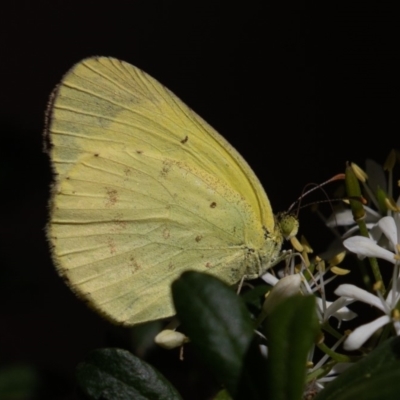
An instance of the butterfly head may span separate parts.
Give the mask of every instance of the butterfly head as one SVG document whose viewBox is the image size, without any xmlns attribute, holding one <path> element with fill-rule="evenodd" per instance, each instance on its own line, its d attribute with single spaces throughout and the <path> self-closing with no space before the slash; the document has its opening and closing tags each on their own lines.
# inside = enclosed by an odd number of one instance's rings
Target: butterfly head
<svg viewBox="0 0 400 400">
<path fill-rule="evenodd" d="M 297 235 L 299 226 L 299 223 L 298 219 L 295 215 L 284 212 L 283 213 L 279 213 L 276 217 L 278 225 L 284 238 L 288 240 Z"/>
</svg>

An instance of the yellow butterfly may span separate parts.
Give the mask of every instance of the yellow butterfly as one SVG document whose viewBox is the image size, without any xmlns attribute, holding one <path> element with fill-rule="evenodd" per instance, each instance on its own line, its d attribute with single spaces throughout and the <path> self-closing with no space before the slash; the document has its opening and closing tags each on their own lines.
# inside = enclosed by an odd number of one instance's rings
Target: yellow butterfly
<svg viewBox="0 0 400 400">
<path fill-rule="evenodd" d="M 115 323 L 130 325 L 170 316 L 174 313 L 169 284 L 187 269 L 207 272 L 220 278 L 229 284 L 235 284 L 243 278 L 256 278 L 273 264 L 279 256 L 284 234 L 280 225 L 275 221 L 268 198 L 255 174 L 235 149 L 210 126 L 160 83 L 141 70 L 123 61 L 104 56 L 82 60 L 66 74 L 53 94 L 48 108 L 46 136 L 55 177 L 51 200 L 50 221 L 47 228 L 47 235 L 52 247 L 52 255 L 58 271 L 75 293 L 103 315 Z M 291 219 L 289 231 L 294 226 Z"/>
</svg>

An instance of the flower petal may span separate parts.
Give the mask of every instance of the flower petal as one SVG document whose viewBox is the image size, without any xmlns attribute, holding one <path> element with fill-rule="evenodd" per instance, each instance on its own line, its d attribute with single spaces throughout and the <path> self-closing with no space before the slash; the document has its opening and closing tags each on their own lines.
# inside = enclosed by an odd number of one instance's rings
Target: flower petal
<svg viewBox="0 0 400 400">
<path fill-rule="evenodd" d="M 394 249 L 395 247 L 396 249 L 397 241 L 397 231 L 396 224 L 393 218 L 393 217 L 388 216 L 380 219 L 378 223 L 379 226 L 382 231 L 392 244 Z"/>
<path fill-rule="evenodd" d="M 263 305 L 263 310 L 268 314 L 279 304 L 286 298 L 291 297 L 300 292 L 301 278 L 300 274 L 296 274 L 292 275 L 289 275 L 279 280 L 276 284 L 271 290 Z"/>
<path fill-rule="evenodd" d="M 354 218 L 350 209 L 342 209 L 330 215 L 326 222 L 326 225 L 331 228 L 339 226 L 347 226 L 354 225 Z"/>
<path fill-rule="evenodd" d="M 394 321 L 393 324 L 397 336 L 400 336 L 400 321 Z"/>
<path fill-rule="evenodd" d="M 344 349 L 349 351 L 356 350 L 364 344 L 373 334 L 373 333 L 386 324 L 390 322 L 390 318 L 385 315 L 369 323 L 361 326 L 355 329 L 347 338 L 344 343 Z"/>
<path fill-rule="evenodd" d="M 332 316 L 339 320 L 339 325 L 343 321 L 347 321 L 355 318 L 358 315 L 345 306 L 354 301 L 344 297 L 340 297 L 340 298 L 333 302 L 325 302 L 328 306 L 325 313 L 324 317 L 324 321 L 328 320 Z M 321 306 L 322 299 L 317 298 L 317 303 Z"/>
<path fill-rule="evenodd" d="M 394 254 L 391 252 L 375 244 L 373 240 L 360 236 L 356 236 L 346 239 L 342 244 L 350 251 L 356 254 L 368 257 L 375 257 L 384 259 L 394 264 L 395 263 Z"/>
<path fill-rule="evenodd" d="M 397 243 L 400 243 L 400 213 L 396 212 L 393 217 L 396 225 L 397 233 Z M 397 205 L 400 206 L 400 196 L 397 202 Z"/>
<path fill-rule="evenodd" d="M 385 308 L 379 298 L 363 289 L 351 284 L 342 284 L 333 292 L 338 296 L 340 296 L 360 301 L 371 305 L 385 312 Z"/>
</svg>

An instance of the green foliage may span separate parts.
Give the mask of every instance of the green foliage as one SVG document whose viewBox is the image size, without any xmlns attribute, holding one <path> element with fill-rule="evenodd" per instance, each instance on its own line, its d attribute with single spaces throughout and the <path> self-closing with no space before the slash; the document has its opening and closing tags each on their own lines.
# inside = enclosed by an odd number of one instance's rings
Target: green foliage
<svg viewBox="0 0 400 400">
<path fill-rule="evenodd" d="M 400 396 L 400 337 L 388 339 L 375 349 L 363 359 L 349 368 L 345 373 L 343 373 L 330 383 L 314 400 L 351 400 L 355 399 L 372 400 L 377 400 L 381 399 L 390 400 L 397 400 Z"/>
<path fill-rule="evenodd" d="M 304 385 L 306 374 L 306 366 L 307 356 L 312 346 L 318 330 L 318 322 L 315 313 L 315 298 L 312 296 L 302 296 L 298 295 L 289 298 L 276 307 L 267 320 L 266 327 L 266 332 L 268 339 L 269 348 L 268 357 L 268 392 L 269 398 L 276 400 L 292 400 L 301 399 L 304 389 Z"/>
<path fill-rule="evenodd" d="M 312 393 L 315 382 L 307 382 L 306 364 L 313 345 L 319 333 L 319 327 L 315 312 L 315 296 L 293 296 L 279 303 L 268 316 L 264 325 L 258 328 L 259 335 L 255 333 L 254 321 L 240 296 L 218 279 L 209 275 L 186 271 L 172 286 L 173 298 L 182 329 L 190 338 L 191 343 L 186 345 L 195 347 L 199 357 L 207 366 L 221 385 L 221 390 L 215 395 L 214 400 L 302 400 L 306 393 Z M 176 389 L 154 368 L 125 350 L 117 349 L 101 349 L 93 352 L 77 367 L 77 380 L 83 399 L 98 400 L 152 399 L 182 399 Z M 397 399 L 400 392 L 400 338 L 395 338 L 388 341 L 349 368 L 317 395 L 316 400 L 385 399 Z M 260 343 L 266 343 L 268 350 L 268 359 L 260 350 Z"/>
<path fill-rule="evenodd" d="M 199 356 L 212 372 L 225 390 L 218 393 L 215 399 L 245 399 L 254 400 L 270 398 L 296 400 L 301 398 L 305 380 L 305 368 L 307 356 L 315 335 L 315 306 L 313 297 L 297 296 L 279 304 L 268 319 L 264 333 L 268 333 L 269 361 L 260 353 L 259 336 L 255 335 L 254 323 L 242 299 L 229 287 L 219 280 L 209 275 L 186 271 L 172 286 L 174 303 L 184 331 L 190 338 L 191 344 L 197 351 Z M 180 399 L 178 393 L 152 367 L 125 351 L 116 349 L 103 349 L 91 353 L 86 361 L 78 367 L 77 375 L 80 388 L 88 399 Z"/>
<path fill-rule="evenodd" d="M 84 399 L 109 400 L 129 400 L 133 399 L 140 400 L 178 400 L 181 398 L 176 390 L 161 374 L 148 364 L 125 350 L 112 348 L 94 350 L 77 368 L 76 377 Z"/>
</svg>

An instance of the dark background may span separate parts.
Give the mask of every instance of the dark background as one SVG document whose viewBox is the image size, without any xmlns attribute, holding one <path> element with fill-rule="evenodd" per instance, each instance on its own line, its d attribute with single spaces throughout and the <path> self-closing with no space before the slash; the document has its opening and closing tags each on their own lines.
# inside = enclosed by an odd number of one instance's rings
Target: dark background
<svg viewBox="0 0 400 400">
<path fill-rule="evenodd" d="M 44 113 L 50 92 L 69 68 L 81 59 L 93 55 L 107 55 L 122 59 L 140 67 L 166 85 L 232 143 L 250 164 L 264 185 L 275 211 L 284 210 L 299 196 L 305 184 L 322 181 L 343 170 L 347 159 L 362 164 L 368 156 L 382 162 L 391 148 L 398 146 L 399 84 L 399 20 L 392 11 L 367 1 L 344 10 L 326 9 L 308 13 L 299 2 L 286 2 L 278 7 L 259 1 L 242 2 L 238 5 L 205 0 L 182 3 L 170 0 L 114 1 L 19 1 L 3 6 L 0 18 L 0 123 L 1 131 L 0 154 L 1 204 L 0 233 L 0 368 L 20 364 L 33 366 L 46 390 L 42 398 L 57 399 L 73 399 L 73 373 L 75 365 L 92 349 L 129 340 L 129 335 L 103 321 L 74 297 L 57 276 L 50 260 L 44 232 L 51 175 L 47 156 L 41 152 Z M 208 389 L 190 369 L 192 355 L 188 351 L 188 362 L 184 365 L 177 360 L 177 353 L 151 351 L 147 356 L 180 388 L 186 399 L 206 398 Z M 307 235 L 322 227 L 306 210 L 300 220 Z"/>
</svg>

